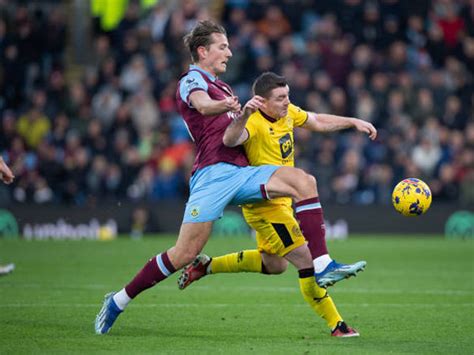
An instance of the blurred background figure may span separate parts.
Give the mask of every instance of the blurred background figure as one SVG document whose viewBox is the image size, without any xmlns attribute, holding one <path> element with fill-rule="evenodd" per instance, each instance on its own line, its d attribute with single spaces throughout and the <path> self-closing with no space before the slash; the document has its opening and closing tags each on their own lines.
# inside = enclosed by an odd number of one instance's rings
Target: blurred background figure
<svg viewBox="0 0 474 355">
<path fill-rule="evenodd" d="M 11 171 L 9 167 L 7 166 L 2 157 L 0 157 L 0 177 L 1 179 L 4 183 L 9 184 L 13 182 L 14 176 Z M 0 276 L 2 276 L 10 273 L 14 270 L 15 266 L 13 263 L 11 263 L 4 265 L 0 265 Z"/>
<path fill-rule="evenodd" d="M 275 71 L 285 75 L 292 88 L 291 101 L 313 111 L 362 118 L 373 123 L 379 131 L 379 139 L 359 147 L 349 133 L 312 138 L 310 133 L 296 133 L 295 150 L 300 165 L 325 183 L 324 200 L 344 204 L 390 204 L 389 191 L 400 179 L 417 174 L 433 187 L 433 197 L 465 205 L 473 167 L 469 162 L 473 149 L 471 127 L 474 119 L 474 30 L 472 1 L 435 0 L 418 2 L 349 0 L 339 1 L 207 1 L 185 0 L 174 1 L 132 0 L 73 2 L 46 1 L 0 1 L 0 152 L 17 177 L 11 189 L 2 190 L 2 201 L 85 206 L 103 199 L 109 201 L 128 198 L 136 202 L 185 198 L 194 149 L 174 102 L 176 80 L 191 61 L 181 44 L 183 35 L 200 19 L 215 18 L 228 30 L 233 63 L 222 79 L 231 84 L 242 102 L 251 95 L 250 84 L 263 71 Z M 74 19 L 67 15 L 72 9 L 82 15 Z"/>
<path fill-rule="evenodd" d="M 6 275 L 10 273 L 15 269 L 15 265 L 12 263 L 11 263 L 4 265 L 0 265 L 0 276 L 2 276 Z"/>
</svg>

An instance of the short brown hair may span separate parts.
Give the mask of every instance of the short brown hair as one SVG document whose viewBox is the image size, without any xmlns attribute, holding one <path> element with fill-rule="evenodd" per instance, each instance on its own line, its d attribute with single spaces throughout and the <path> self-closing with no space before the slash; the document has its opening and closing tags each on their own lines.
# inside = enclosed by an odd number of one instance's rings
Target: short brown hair
<svg viewBox="0 0 474 355">
<path fill-rule="evenodd" d="M 207 48 L 213 43 L 211 36 L 214 33 L 219 33 L 223 34 L 227 36 L 225 29 L 220 25 L 209 20 L 205 20 L 197 23 L 193 29 L 189 33 L 184 36 L 184 43 L 191 55 L 193 62 L 199 62 L 199 56 L 197 51 L 198 47 L 203 46 Z"/>
<path fill-rule="evenodd" d="M 252 88 L 254 95 L 258 95 L 263 97 L 268 98 L 272 90 L 279 87 L 284 87 L 288 85 L 285 77 L 276 74 L 272 72 L 265 72 L 258 77 L 254 82 Z"/>
</svg>

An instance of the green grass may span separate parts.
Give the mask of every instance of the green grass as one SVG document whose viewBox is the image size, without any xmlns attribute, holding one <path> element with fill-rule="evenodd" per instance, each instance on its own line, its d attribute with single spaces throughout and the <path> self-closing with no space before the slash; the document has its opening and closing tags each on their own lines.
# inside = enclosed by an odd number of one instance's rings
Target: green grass
<svg viewBox="0 0 474 355">
<path fill-rule="evenodd" d="M 350 339 L 332 339 L 325 325 L 304 302 L 298 290 L 297 273 L 292 267 L 283 275 L 271 276 L 251 274 L 213 275 L 200 281 L 183 292 L 176 289 L 176 275 L 138 297 L 118 320 L 110 334 L 98 337 L 93 331 L 93 321 L 106 292 L 119 289 L 133 276 L 149 257 L 171 245 L 174 239 L 162 237 L 139 241 L 121 240 L 110 242 L 54 242 L 0 241 L 0 261 L 14 261 L 18 267 L 13 274 L 0 278 L 0 353 L 94 353 L 98 352 L 195 354 L 199 353 L 310 354 L 340 354 L 421 353 L 468 354 L 474 351 L 473 327 L 474 322 L 474 242 L 414 237 L 362 237 L 328 244 L 333 256 L 344 262 L 366 259 L 369 263 L 366 271 L 331 288 L 331 294 L 345 320 L 360 331 L 362 337 Z M 210 241 L 205 250 L 212 255 L 253 247 L 254 241 L 246 239 L 216 239 Z"/>
</svg>

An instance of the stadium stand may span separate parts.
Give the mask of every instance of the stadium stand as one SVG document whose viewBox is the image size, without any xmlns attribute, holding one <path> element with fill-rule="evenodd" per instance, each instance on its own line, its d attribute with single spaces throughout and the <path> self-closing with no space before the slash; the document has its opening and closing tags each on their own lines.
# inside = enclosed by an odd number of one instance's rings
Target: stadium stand
<svg viewBox="0 0 474 355">
<path fill-rule="evenodd" d="M 390 204 L 391 189 L 403 177 L 418 177 L 430 184 L 435 199 L 463 203 L 474 203 L 474 6 L 472 1 L 435 0 L 431 1 L 382 0 L 378 1 L 349 0 L 263 1 L 240 0 L 213 2 L 208 7 L 195 0 L 172 2 L 120 0 L 124 11 L 103 17 L 106 10 L 91 6 L 90 21 L 92 50 L 78 75 L 69 75 L 74 61 L 67 53 L 72 23 L 63 3 L 56 1 L 18 1 L 0 1 L 0 152 L 17 177 L 12 187 L 0 191 L 0 203 L 23 202 L 86 205 L 92 201 L 129 199 L 143 202 L 185 197 L 193 156 L 193 146 L 174 103 L 177 79 L 190 62 L 182 46 L 182 36 L 197 20 L 213 15 L 227 28 L 234 57 L 224 79 L 232 85 L 242 102 L 249 98 L 251 81 L 263 71 L 272 70 L 286 76 L 290 82 L 292 102 L 313 111 L 353 116 L 374 122 L 379 131 L 379 138 L 374 142 L 350 131 L 333 135 L 315 135 L 298 130 L 296 138 L 297 165 L 318 177 L 321 199 L 344 204 Z"/>
</svg>

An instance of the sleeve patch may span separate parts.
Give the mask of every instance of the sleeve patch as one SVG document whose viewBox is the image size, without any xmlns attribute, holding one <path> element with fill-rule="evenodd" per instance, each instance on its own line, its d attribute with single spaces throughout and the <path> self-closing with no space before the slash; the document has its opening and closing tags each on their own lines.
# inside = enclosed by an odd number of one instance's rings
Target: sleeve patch
<svg viewBox="0 0 474 355">
<path fill-rule="evenodd" d="M 195 72 L 190 72 L 181 80 L 180 85 L 180 95 L 181 99 L 185 102 L 191 107 L 189 100 L 189 95 L 193 92 L 197 90 L 203 90 L 207 92 L 208 86 L 206 82 L 199 73 Z"/>
</svg>

